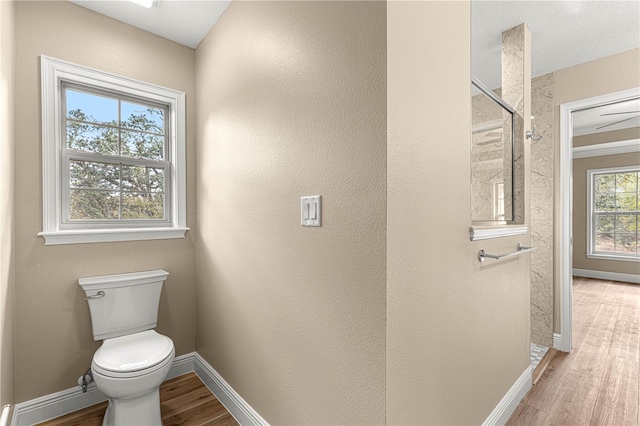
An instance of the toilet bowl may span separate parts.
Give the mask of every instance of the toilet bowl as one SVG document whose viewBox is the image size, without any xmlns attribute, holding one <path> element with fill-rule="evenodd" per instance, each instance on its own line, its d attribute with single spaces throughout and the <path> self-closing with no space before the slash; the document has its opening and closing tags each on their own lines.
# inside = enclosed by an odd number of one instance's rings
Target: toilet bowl
<svg viewBox="0 0 640 426">
<path fill-rule="evenodd" d="M 93 377 L 99 390 L 107 397 L 109 402 L 103 425 L 113 426 L 128 425 L 161 425 L 159 388 L 169 373 L 175 354 L 174 344 L 170 338 L 155 331 L 160 292 L 164 281 L 169 274 L 164 271 L 150 271 L 141 273 L 125 274 L 79 279 L 79 283 L 85 292 L 90 310 L 94 340 L 103 340 L 103 344 L 94 354 L 91 366 Z"/>
</svg>

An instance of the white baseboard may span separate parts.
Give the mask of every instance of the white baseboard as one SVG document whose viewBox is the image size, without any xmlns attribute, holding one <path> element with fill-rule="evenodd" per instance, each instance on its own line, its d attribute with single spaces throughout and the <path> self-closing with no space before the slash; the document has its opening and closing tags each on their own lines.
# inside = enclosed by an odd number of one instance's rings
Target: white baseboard
<svg viewBox="0 0 640 426">
<path fill-rule="evenodd" d="M 84 394 L 79 386 L 44 396 L 24 402 L 16 404 L 14 408 L 11 425 L 16 426 L 31 425 L 55 418 L 99 403 L 107 399 L 97 388 L 95 383 L 89 383 L 87 392 Z"/>
<path fill-rule="evenodd" d="M 553 347 L 554 349 L 562 351 L 563 349 L 563 342 L 562 335 L 558 333 L 554 333 L 553 336 Z"/>
<path fill-rule="evenodd" d="M 21 403 L 15 405 L 11 425 L 16 426 L 31 425 L 59 417 L 104 401 L 107 399 L 97 388 L 94 382 L 89 384 L 87 392 L 83 393 L 79 386 L 52 394 L 47 395 Z M 190 372 L 195 372 L 216 397 L 236 419 L 242 425 L 268 425 L 219 375 L 210 365 L 195 352 L 175 357 L 167 379 L 175 378 Z"/>
<path fill-rule="evenodd" d="M 591 278 L 616 281 L 627 282 L 631 283 L 640 284 L 640 274 L 629 274 L 609 272 L 599 271 L 594 270 L 576 269 L 574 268 L 572 272 L 574 276 L 584 277 Z"/>
<path fill-rule="evenodd" d="M 532 371 L 529 365 L 522 374 L 516 381 L 485 421 L 483 422 L 482 426 L 504 425 L 513 413 L 526 394 L 532 387 Z"/>
<path fill-rule="evenodd" d="M 216 397 L 241 425 L 269 426 L 269 424 L 224 380 L 199 354 L 195 353 L 194 368 L 197 375 Z"/>
<path fill-rule="evenodd" d="M 175 357 L 170 371 L 166 379 L 167 380 L 186 374 L 190 372 L 194 371 L 194 361 L 195 351 L 190 353 L 181 355 L 182 356 Z"/>
</svg>

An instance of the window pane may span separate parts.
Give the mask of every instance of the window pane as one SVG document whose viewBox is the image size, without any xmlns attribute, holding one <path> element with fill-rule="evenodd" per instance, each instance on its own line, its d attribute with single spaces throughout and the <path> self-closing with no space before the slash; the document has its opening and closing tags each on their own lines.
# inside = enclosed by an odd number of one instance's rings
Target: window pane
<svg viewBox="0 0 640 426">
<path fill-rule="evenodd" d="M 594 187 L 596 193 L 604 193 L 609 192 L 611 193 L 615 191 L 615 174 L 604 174 L 600 175 L 595 175 L 595 189 Z"/>
<path fill-rule="evenodd" d="M 623 192 L 636 192 L 637 188 L 637 179 L 638 173 L 618 173 L 616 176 L 616 191 Z"/>
<path fill-rule="evenodd" d="M 595 194 L 595 212 L 608 211 L 615 211 L 615 193 L 603 193 L 601 194 Z"/>
<path fill-rule="evenodd" d="M 636 215 L 617 215 L 615 223 L 615 233 L 636 233 Z"/>
<path fill-rule="evenodd" d="M 637 247 L 637 241 L 636 234 L 620 234 L 616 233 L 615 238 L 615 252 L 620 253 L 636 253 Z"/>
<path fill-rule="evenodd" d="M 604 233 L 613 232 L 614 230 L 615 217 L 611 215 L 601 214 L 596 214 L 596 233 Z"/>
<path fill-rule="evenodd" d="M 125 193 L 123 196 L 123 204 L 122 211 L 123 219 L 164 219 L 164 198 L 163 194 L 135 193 Z"/>
<path fill-rule="evenodd" d="M 117 192 L 93 190 L 72 190 L 70 204 L 70 219 L 74 220 L 85 219 L 119 219 L 119 197 Z"/>
<path fill-rule="evenodd" d="M 608 233 L 606 234 L 596 234 L 595 243 L 595 251 L 604 252 L 614 252 L 614 239 L 612 233 Z"/>
<path fill-rule="evenodd" d="M 70 188 L 87 188 L 119 190 L 119 165 L 94 162 L 70 160 Z"/>
<path fill-rule="evenodd" d="M 618 211 L 635 212 L 637 208 L 637 197 L 636 193 L 616 193 L 616 210 Z"/>
<path fill-rule="evenodd" d="M 164 110 L 122 101 L 121 105 L 122 123 L 122 127 L 130 129 L 142 131 L 159 134 L 164 134 Z"/>
<path fill-rule="evenodd" d="M 67 123 L 67 148 L 79 151 L 92 152 L 110 155 L 118 155 L 118 129 L 69 121 Z"/>
<path fill-rule="evenodd" d="M 122 186 L 124 190 L 138 192 L 164 192 L 164 170 L 160 168 L 145 167 L 137 166 L 122 166 Z"/>
<path fill-rule="evenodd" d="M 149 135 L 151 134 L 123 130 L 121 134 L 122 140 L 121 154 L 126 156 L 150 159 L 164 159 L 164 136 Z"/>
<path fill-rule="evenodd" d="M 66 89 L 66 100 L 67 118 L 72 119 L 97 123 L 116 125 L 118 124 L 118 100 L 81 92 L 69 89 Z"/>
</svg>

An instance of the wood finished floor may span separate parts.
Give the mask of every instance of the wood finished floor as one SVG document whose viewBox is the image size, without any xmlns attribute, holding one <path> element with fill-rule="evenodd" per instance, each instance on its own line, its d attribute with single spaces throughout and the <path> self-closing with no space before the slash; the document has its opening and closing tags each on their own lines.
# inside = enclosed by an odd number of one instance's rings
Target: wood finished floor
<svg viewBox="0 0 640 426">
<path fill-rule="evenodd" d="M 163 426 L 185 425 L 194 426 L 235 426 L 239 424 L 194 373 L 190 373 L 165 381 L 160 388 L 161 410 Z M 76 412 L 39 424 L 49 426 L 101 426 L 108 402 L 104 402 Z"/>
<path fill-rule="evenodd" d="M 538 382 L 528 393 L 507 422 L 507 426 L 532 425 L 613 425 L 618 426 L 639 425 L 640 351 L 640 285 L 584 278 L 574 277 L 573 288 L 573 350 L 571 354 L 557 353 Z"/>
</svg>

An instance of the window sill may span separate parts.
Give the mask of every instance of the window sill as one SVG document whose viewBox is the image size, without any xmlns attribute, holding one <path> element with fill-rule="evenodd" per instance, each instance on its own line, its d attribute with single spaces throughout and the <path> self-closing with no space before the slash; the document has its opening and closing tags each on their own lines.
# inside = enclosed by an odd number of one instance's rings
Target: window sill
<svg viewBox="0 0 640 426">
<path fill-rule="evenodd" d="M 587 254 L 586 257 L 592 259 L 608 260 L 623 261 L 640 262 L 640 257 L 624 256 L 617 255 L 611 254 Z"/>
<path fill-rule="evenodd" d="M 498 225 L 496 226 L 473 226 L 469 228 L 470 236 L 471 241 L 475 241 L 489 239 L 507 237 L 521 235 L 525 235 L 528 231 L 528 227 L 521 225 Z"/>
<path fill-rule="evenodd" d="M 85 243 L 114 242 L 131 241 L 184 238 L 188 227 L 183 227 L 179 228 L 154 228 L 120 229 L 82 230 L 70 230 L 47 232 L 41 232 L 36 235 L 43 237 L 46 245 L 80 244 Z"/>
</svg>

